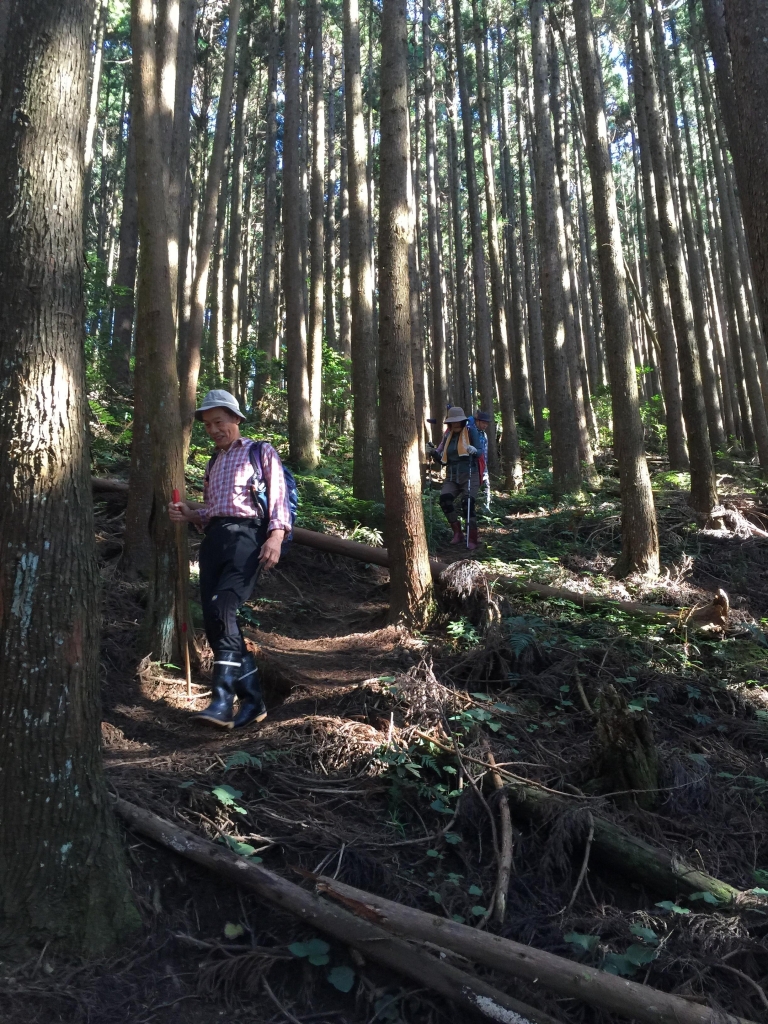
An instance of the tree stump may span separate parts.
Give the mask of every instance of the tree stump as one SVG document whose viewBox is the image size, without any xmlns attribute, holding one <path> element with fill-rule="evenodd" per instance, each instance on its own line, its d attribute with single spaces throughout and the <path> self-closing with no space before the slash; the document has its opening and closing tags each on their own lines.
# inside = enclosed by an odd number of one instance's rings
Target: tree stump
<svg viewBox="0 0 768 1024">
<path fill-rule="evenodd" d="M 596 710 L 597 716 L 596 733 L 598 773 L 603 791 L 617 792 L 616 803 L 625 807 L 636 805 L 649 810 L 655 805 L 658 794 L 658 757 L 651 724 L 647 712 L 630 710 L 626 699 L 609 683 L 601 691 Z"/>
</svg>

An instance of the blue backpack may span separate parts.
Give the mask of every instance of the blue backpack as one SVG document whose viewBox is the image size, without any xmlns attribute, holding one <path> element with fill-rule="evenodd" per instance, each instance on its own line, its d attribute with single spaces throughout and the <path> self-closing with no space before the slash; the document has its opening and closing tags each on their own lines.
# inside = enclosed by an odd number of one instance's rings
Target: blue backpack
<svg viewBox="0 0 768 1024">
<path fill-rule="evenodd" d="M 254 473 L 248 484 L 252 500 L 262 522 L 262 527 L 265 532 L 269 519 L 268 497 L 262 462 L 262 447 L 267 441 L 256 441 L 249 446 L 249 457 Z M 281 461 L 281 466 L 284 476 L 287 497 L 290 510 L 291 528 L 293 528 L 298 510 L 299 496 L 295 479 L 292 473 Z M 209 460 L 205 475 L 209 476 L 219 451 L 214 451 Z M 282 542 L 281 553 L 285 554 L 293 538 L 290 533 Z"/>
</svg>

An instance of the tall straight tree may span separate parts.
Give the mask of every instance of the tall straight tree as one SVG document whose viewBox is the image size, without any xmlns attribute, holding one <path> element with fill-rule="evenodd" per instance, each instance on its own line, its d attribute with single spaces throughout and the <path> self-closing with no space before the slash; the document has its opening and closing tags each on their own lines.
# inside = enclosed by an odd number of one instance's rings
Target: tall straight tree
<svg viewBox="0 0 768 1024">
<path fill-rule="evenodd" d="M 432 394 L 433 441 L 437 443 L 442 435 L 443 428 L 442 421 L 447 407 L 448 383 L 447 376 L 445 312 L 443 301 L 442 245 L 439 202 L 434 70 L 432 57 L 431 12 L 430 0 L 422 0 L 422 46 L 424 57 L 424 72 L 427 197 L 427 215 L 429 267 L 430 322 L 432 377 Z"/>
<path fill-rule="evenodd" d="M 192 288 L 190 318 L 183 345 L 179 352 L 179 373 L 181 392 L 181 412 L 186 446 L 188 446 L 193 423 L 200 363 L 210 262 L 217 217 L 217 202 L 224 166 L 226 149 L 229 136 L 237 38 L 242 0 L 230 0 L 228 11 L 228 34 L 213 144 L 204 192 L 196 250 L 195 270 Z"/>
<path fill-rule="evenodd" d="M 417 628 L 428 623 L 433 605 L 433 591 L 421 498 L 418 439 L 414 405 L 410 345 L 409 247 L 411 228 L 408 181 L 410 162 L 408 109 L 406 0 L 384 0 L 382 14 L 380 211 L 379 232 L 379 372 L 382 406 L 386 413 L 381 422 L 382 457 L 385 500 L 385 531 L 391 566 L 390 613 L 393 619 Z"/>
<path fill-rule="evenodd" d="M 693 318 L 683 252 L 676 217 L 656 81 L 652 65 L 645 0 L 631 0 L 631 7 L 638 40 L 638 65 L 641 73 L 650 148 L 657 194 L 659 219 L 680 363 L 683 411 L 687 429 L 690 458 L 691 488 L 690 496 L 691 506 L 702 515 L 707 515 L 718 502 L 712 452 L 710 447 Z"/>
<path fill-rule="evenodd" d="M 487 293 L 487 279 L 483 240 L 483 228 L 480 207 L 475 159 L 473 129 L 473 113 L 469 98 L 469 88 L 464 45 L 460 0 L 453 0 L 452 4 L 456 59 L 465 161 L 468 212 L 470 221 L 474 298 L 475 348 L 478 400 L 479 406 L 492 411 L 494 404 L 494 387 L 491 348 L 491 334 L 490 315 Z M 488 430 L 489 446 L 489 468 L 492 473 L 498 472 L 499 464 L 497 451 L 495 419 L 491 419 Z"/>
<path fill-rule="evenodd" d="M 349 254 L 353 412 L 354 437 L 353 442 L 353 492 L 356 498 L 367 500 L 380 500 L 382 495 L 379 450 L 376 359 L 373 311 L 373 277 L 370 242 L 366 131 L 363 110 L 360 52 L 359 0 L 343 0 L 343 39 L 345 72 L 346 146 L 349 205 Z"/>
<path fill-rule="evenodd" d="M 322 9 L 321 0 L 312 0 L 308 9 L 307 28 L 312 40 L 312 156 L 310 175 L 310 270 L 308 351 L 311 419 L 315 445 L 319 442 L 322 387 L 324 271 L 325 246 L 324 241 L 325 145 L 324 67 Z"/>
<path fill-rule="evenodd" d="M 270 20 L 267 79 L 266 122 L 262 247 L 259 293 L 259 315 L 257 337 L 257 349 L 264 364 L 276 356 L 277 256 L 278 199 L 277 188 L 277 121 L 278 71 L 280 47 L 280 0 L 272 0 Z M 259 399 L 262 385 L 268 374 L 266 367 L 257 365 L 257 374 L 254 403 Z"/>
<path fill-rule="evenodd" d="M 7 56 L 3 61 L 0 114 L 0 359 L 4 396 L 0 408 L 0 536 L 0 861 L 0 946 L 17 950 L 51 943 L 75 953 L 98 954 L 124 939 L 139 918 L 130 904 L 127 877 L 109 804 L 100 758 L 98 591 L 87 436 L 88 420 L 84 358 L 83 239 L 84 154 L 90 33 L 94 0 L 14 0 L 8 5 Z"/>
<path fill-rule="evenodd" d="M 563 273 L 558 236 L 558 215 L 559 201 L 555 163 L 555 154 L 550 111 L 550 99 L 546 29 L 543 0 L 531 0 L 530 7 L 532 42 L 536 144 L 535 148 L 537 196 L 536 225 L 538 234 L 543 338 L 552 443 L 553 488 L 556 497 L 577 490 L 581 487 L 581 468 L 579 460 L 577 425 L 571 398 L 566 351 Z"/>
<path fill-rule="evenodd" d="M 458 146 L 458 97 L 456 85 L 455 60 L 449 32 L 448 35 L 448 55 L 445 97 L 447 117 L 449 178 L 451 199 L 451 213 L 455 259 L 456 345 L 456 365 L 454 376 L 457 404 L 468 410 L 472 404 L 472 397 L 470 374 L 469 327 L 466 280 L 466 264 L 463 221 L 461 205 L 461 179 Z"/>
<path fill-rule="evenodd" d="M 768 82 L 768 10 L 763 0 L 704 0 L 703 4 L 714 60 L 722 112 L 733 156 L 733 160 L 764 332 L 768 332 L 768 126 L 765 115 L 765 99 Z"/>
<path fill-rule="evenodd" d="M 651 485 L 644 448 L 643 426 L 640 413 L 620 228 L 605 115 L 605 99 L 600 62 L 595 39 L 590 0 L 572 0 L 583 98 L 587 157 L 592 185 L 593 204 L 613 413 L 614 443 L 619 468 L 622 505 L 622 553 L 614 569 L 620 576 L 634 571 L 655 574 L 659 571 L 658 532 Z"/>
<path fill-rule="evenodd" d="M 681 220 L 686 249 L 689 287 L 694 323 L 694 330 L 698 348 L 701 377 L 711 447 L 715 452 L 724 450 L 726 442 L 717 390 L 713 353 L 713 346 L 707 314 L 702 263 L 702 253 L 696 235 L 683 157 L 676 105 L 665 32 L 658 0 L 652 0 L 652 17 L 659 70 L 659 84 L 664 93 L 669 119 L 668 137 L 672 144 L 672 162 L 675 168 Z M 673 23 L 672 30 L 673 42 L 679 47 L 676 30 Z M 684 109 L 680 112 L 685 117 Z"/>
<path fill-rule="evenodd" d="M 135 135 L 130 127 L 124 179 L 123 198 L 119 231 L 119 256 L 115 280 L 115 292 L 118 297 L 115 301 L 113 331 L 110 358 L 112 383 L 118 390 L 127 391 L 130 383 L 130 361 L 135 305 L 134 291 L 136 279 L 138 248 L 138 209 L 136 177 Z"/>
<path fill-rule="evenodd" d="M 640 162 L 643 190 L 648 264 L 657 336 L 659 344 L 659 365 L 666 409 L 669 467 L 676 470 L 687 470 L 689 466 L 682 409 L 677 351 L 659 221 L 655 186 L 649 151 L 647 122 L 642 81 L 642 71 L 638 66 L 636 41 L 633 35 L 631 50 L 632 56 L 632 84 L 636 107 Z"/>
<path fill-rule="evenodd" d="M 285 299 L 286 371 L 287 387 L 289 447 L 292 461 L 301 468 L 313 468 L 318 462 L 311 421 L 307 353 L 307 342 L 304 300 L 305 295 L 301 240 L 301 173 L 299 147 L 300 139 L 299 23 L 298 0 L 285 0 L 285 99 L 283 153 L 283 214 L 284 236 L 283 261 L 283 291 Z"/>
<path fill-rule="evenodd" d="M 491 116 L 484 43 L 484 18 L 480 17 L 477 0 L 473 0 L 473 13 L 477 82 L 484 174 L 489 260 L 491 275 L 491 316 L 496 383 L 502 422 L 502 468 L 505 478 L 505 486 L 512 490 L 521 489 L 523 481 L 522 464 L 515 420 L 514 396 L 507 334 L 506 303 L 498 231 L 495 190 L 495 171 L 491 138 Z"/>
<path fill-rule="evenodd" d="M 250 42 L 250 23 L 241 37 L 235 93 L 235 116 L 233 142 L 229 226 L 229 234 L 224 272 L 224 307 L 223 311 L 224 343 L 224 379 L 230 392 L 239 391 L 237 376 L 238 363 L 237 354 L 239 340 L 240 272 L 242 245 L 244 205 L 243 200 L 243 185 L 249 93 L 252 70 L 252 56 Z"/>
<path fill-rule="evenodd" d="M 187 588 L 189 565 L 185 533 L 181 538 L 165 512 L 174 488 L 184 489 L 184 451 L 177 376 L 172 287 L 166 214 L 166 190 L 157 184 L 163 181 L 158 63 L 152 0 L 132 0 L 132 35 L 139 228 L 141 250 L 137 299 L 137 321 L 142 325 L 144 356 L 150 371 L 141 383 L 146 389 L 144 404 L 151 445 L 151 501 L 149 523 L 152 546 L 144 630 L 144 646 L 163 663 L 179 657 L 182 625 L 189 621 Z"/>
</svg>

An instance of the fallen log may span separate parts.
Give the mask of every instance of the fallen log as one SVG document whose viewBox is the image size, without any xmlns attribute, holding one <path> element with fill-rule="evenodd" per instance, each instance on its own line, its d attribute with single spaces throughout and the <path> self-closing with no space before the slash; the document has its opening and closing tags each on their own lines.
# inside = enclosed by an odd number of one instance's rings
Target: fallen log
<svg viewBox="0 0 768 1024">
<path fill-rule="evenodd" d="M 720 1010 L 690 1002 L 685 999 L 512 940 L 390 901 L 321 875 L 316 884 L 317 891 L 338 901 L 349 910 L 363 916 L 396 935 L 431 943 L 460 954 L 469 960 L 544 987 L 562 997 L 579 999 L 593 1007 L 650 1024 L 737 1024 L 752 1024 L 743 1018 L 724 1014 Z"/>
<path fill-rule="evenodd" d="M 529 594 L 548 599 L 567 600 L 585 611 L 595 609 L 614 609 L 632 615 L 669 621 L 679 621 L 686 610 L 668 606 L 655 605 L 609 598 L 599 595 L 579 593 L 571 590 L 528 581 L 519 581 L 510 576 L 495 574 L 487 576 L 487 582 L 495 584 L 503 592 L 509 594 Z M 389 569 L 389 556 L 386 548 L 367 545 L 330 534 L 318 532 L 299 527 L 293 527 L 293 539 L 296 543 L 333 554 L 349 557 Z M 128 496 L 129 484 L 113 478 L 92 477 L 93 490 L 97 493 Z M 450 564 L 430 557 L 430 566 L 433 577 L 437 580 Z"/>
<path fill-rule="evenodd" d="M 257 864 L 252 863 L 222 846 L 200 837 L 149 811 L 121 799 L 115 799 L 115 810 L 131 829 L 142 834 L 234 883 L 257 893 L 267 901 L 297 916 L 308 925 L 359 951 L 367 958 L 419 983 L 444 997 L 454 1006 L 487 1019 L 505 1024 L 561 1024 L 550 1015 L 514 998 L 447 962 L 393 935 L 376 924 L 340 908 Z"/>
<path fill-rule="evenodd" d="M 330 534 L 313 531 L 299 527 L 294 527 L 292 534 L 294 542 L 333 554 L 341 555 L 384 567 L 389 569 L 389 558 L 387 549 L 383 547 L 376 547 L 349 540 Z M 430 566 L 433 576 L 437 577 L 447 568 L 447 564 L 435 559 L 430 559 Z"/>
<path fill-rule="evenodd" d="M 634 836 L 612 822 L 593 814 L 594 830 L 593 840 L 595 856 L 607 866 L 665 895 L 676 897 L 680 891 L 691 893 L 705 891 L 711 893 L 723 904 L 731 904 L 744 895 L 739 889 L 691 866 L 673 854 L 657 848 Z M 495 772 L 505 780 L 505 788 L 512 808 L 527 819 L 532 819 L 543 823 L 550 820 L 554 811 L 572 809 L 575 801 L 585 800 L 577 795 L 561 795 L 521 780 L 502 766 L 495 766 Z M 416 729 L 420 737 L 450 754 L 456 754 L 455 749 L 432 735 Z M 461 759 L 488 769 L 487 763 L 462 751 Z"/>
</svg>

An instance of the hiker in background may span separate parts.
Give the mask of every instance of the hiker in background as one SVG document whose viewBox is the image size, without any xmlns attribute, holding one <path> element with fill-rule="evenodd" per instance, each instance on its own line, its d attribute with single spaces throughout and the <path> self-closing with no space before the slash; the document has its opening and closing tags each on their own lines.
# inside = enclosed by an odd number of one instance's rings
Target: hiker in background
<svg viewBox="0 0 768 1024">
<path fill-rule="evenodd" d="M 240 423 L 245 419 L 235 398 L 225 390 L 210 390 L 194 417 L 202 421 L 216 448 L 205 474 L 203 504 L 188 502 L 169 503 L 168 510 L 172 522 L 191 522 L 204 532 L 199 557 L 201 601 L 206 634 L 214 655 L 211 705 L 195 718 L 226 729 L 239 728 L 265 719 L 267 714 L 255 659 L 246 646 L 237 621 L 237 609 L 250 597 L 260 572 L 277 566 L 283 542 L 292 530 L 292 515 L 284 471 L 278 454 L 270 444 L 240 437 Z M 239 701 L 237 714 L 232 716 L 235 696 Z"/>
<path fill-rule="evenodd" d="M 462 543 L 462 533 L 458 515 L 465 516 L 467 527 L 467 547 L 472 551 L 478 546 L 477 523 L 475 516 L 475 502 L 479 489 L 480 477 L 477 457 L 480 441 L 477 429 L 468 423 L 468 418 L 461 407 L 452 407 L 447 412 L 445 422 L 447 429 L 439 446 L 430 448 L 430 456 L 446 468 L 446 477 L 441 490 L 440 504 L 453 532 L 450 544 Z"/>
<path fill-rule="evenodd" d="M 480 481 L 485 490 L 486 500 L 486 510 L 490 510 L 491 493 L 490 488 L 490 481 L 488 469 L 488 438 L 487 431 L 491 421 L 491 416 L 488 412 L 477 411 L 474 417 L 474 423 L 477 429 L 479 438 L 478 451 L 478 464 Z"/>
</svg>

